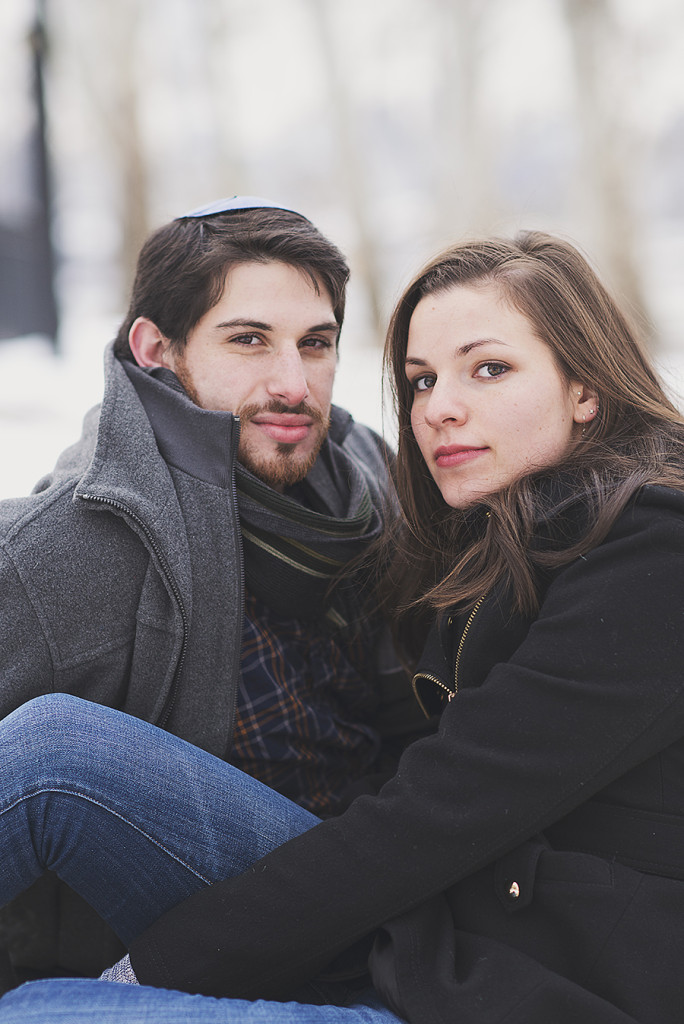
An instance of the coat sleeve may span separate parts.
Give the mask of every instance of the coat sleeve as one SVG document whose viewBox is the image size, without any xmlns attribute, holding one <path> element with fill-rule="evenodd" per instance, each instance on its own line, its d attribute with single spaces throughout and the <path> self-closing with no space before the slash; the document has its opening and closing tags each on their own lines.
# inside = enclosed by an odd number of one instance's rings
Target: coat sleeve
<svg viewBox="0 0 684 1024">
<path fill-rule="evenodd" d="M 4 717 L 17 707 L 37 695 L 52 691 L 54 678 L 52 657 L 38 612 L 31 601 L 13 563 L 4 550 L 0 551 L 0 717 Z"/>
<path fill-rule="evenodd" d="M 622 517 L 606 542 L 562 571 L 548 590 L 538 617 L 509 661 L 494 666 L 481 686 L 461 691 L 444 711 L 437 734 L 413 743 L 403 754 L 397 773 L 376 797 L 359 797 L 341 817 L 324 822 L 269 854 L 240 877 L 212 885 L 170 911 L 131 945 L 131 960 L 140 982 L 220 996 L 282 998 L 297 984 L 321 971 L 337 954 L 387 920 L 413 908 L 518 845 L 684 734 L 684 600 L 684 521 L 680 514 L 637 508 Z"/>
</svg>

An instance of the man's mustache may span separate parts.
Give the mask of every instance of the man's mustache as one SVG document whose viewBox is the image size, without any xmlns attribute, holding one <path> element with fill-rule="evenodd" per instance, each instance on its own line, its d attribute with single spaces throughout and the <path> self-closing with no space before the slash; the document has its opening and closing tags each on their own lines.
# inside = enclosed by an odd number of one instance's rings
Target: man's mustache
<svg viewBox="0 0 684 1024">
<path fill-rule="evenodd" d="M 329 421 L 320 410 L 311 406 L 304 401 L 292 406 L 278 400 L 274 400 L 264 405 L 253 404 L 245 406 L 238 410 L 237 414 L 242 422 L 246 422 L 263 413 L 305 415 L 315 422 L 327 428 Z"/>
</svg>

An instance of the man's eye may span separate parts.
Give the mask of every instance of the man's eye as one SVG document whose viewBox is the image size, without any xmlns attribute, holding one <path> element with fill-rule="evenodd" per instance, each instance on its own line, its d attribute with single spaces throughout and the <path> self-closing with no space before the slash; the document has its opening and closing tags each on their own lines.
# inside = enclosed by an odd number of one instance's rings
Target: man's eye
<svg viewBox="0 0 684 1024">
<path fill-rule="evenodd" d="M 480 377 L 483 379 L 491 379 L 499 377 L 506 373 L 510 368 L 505 364 L 498 362 L 494 362 L 490 361 L 479 366 L 476 371 L 475 376 Z"/>
<path fill-rule="evenodd" d="M 323 337 L 311 337 L 303 340 L 302 347 L 317 350 L 327 350 L 332 347 L 333 343 L 330 339 Z"/>
<path fill-rule="evenodd" d="M 261 338 L 255 334 L 243 334 L 229 339 L 234 343 L 247 346 L 251 346 L 259 344 L 261 342 Z"/>
<path fill-rule="evenodd" d="M 434 375 L 425 374 L 415 378 L 411 382 L 411 386 L 414 392 L 422 392 L 433 388 L 436 380 Z"/>
</svg>

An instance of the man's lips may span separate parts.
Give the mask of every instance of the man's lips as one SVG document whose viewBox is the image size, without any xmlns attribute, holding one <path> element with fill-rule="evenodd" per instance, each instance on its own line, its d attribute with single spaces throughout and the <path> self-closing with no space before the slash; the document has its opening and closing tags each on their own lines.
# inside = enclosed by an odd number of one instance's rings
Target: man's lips
<svg viewBox="0 0 684 1024">
<path fill-rule="evenodd" d="M 276 442 L 294 444 L 300 442 L 306 438 L 314 422 L 312 418 L 306 415 L 291 413 L 268 413 L 264 412 L 253 417 L 248 421 L 257 426 L 270 438 Z"/>
<path fill-rule="evenodd" d="M 453 445 L 451 446 L 441 446 L 435 450 L 434 455 L 436 465 L 441 468 L 446 468 L 460 465 L 473 460 L 490 450 L 487 446 L 478 447 L 472 446 Z"/>
</svg>

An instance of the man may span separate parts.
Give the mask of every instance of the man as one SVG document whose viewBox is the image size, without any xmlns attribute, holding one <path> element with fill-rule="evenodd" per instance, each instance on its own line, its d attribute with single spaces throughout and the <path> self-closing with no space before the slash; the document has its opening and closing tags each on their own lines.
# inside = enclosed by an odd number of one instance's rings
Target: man
<svg viewBox="0 0 684 1024">
<path fill-rule="evenodd" d="M 374 615 L 369 617 L 363 571 L 351 569 L 381 533 L 389 496 L 387 453 L 380 439 L 331 403 L 348 268 L 340 252 L 298 213 L 253 197 L 234 197 L 179 218 L 154 233 L 141 250 L 129 311 L 106 358 L 103 405 L 86 416 L 83 435 L 29 497 L 0 504 L 0 584 L 4 606 L 0 627 L 0 715 L 42 692 L 67 691 L 146 719 L 233 763 L 320 815 L 332 814 L 372 776 L 387 769 L 413 722 L 393 659 L 378 665 L 387 648 Z M 118 956 L 118 946 L 96 929 L 88 908 L 48 878 L 0 916 L 0 933 L 20 968 L 96 973 Z"/>
</svg>

